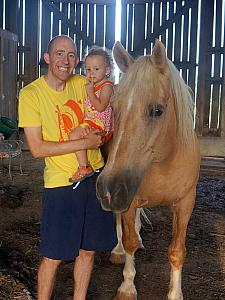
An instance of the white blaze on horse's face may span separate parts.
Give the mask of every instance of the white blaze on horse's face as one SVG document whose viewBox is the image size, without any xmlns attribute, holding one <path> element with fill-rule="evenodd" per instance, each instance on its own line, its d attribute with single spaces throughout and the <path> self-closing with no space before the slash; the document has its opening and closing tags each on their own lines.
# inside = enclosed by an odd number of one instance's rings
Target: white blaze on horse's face
<svg viewBox="0 0 225 300">
<path fill-rule="evenodd" d="M 114 164 L 116 163 L 116 159 L 117 155 L 116 155 L 120 145 L 123 138 L 124 133 L 126 128 L 124 125 L 122 129 L 118 132 L 117 137 L 115 140 L 113 147 L 113 151 L 111 152 L 110 159 L 109 158 L 107 165 L 108 163 L 108 168 L 113 168 Z M 133 95 L 131 94 L 126 103 L 128 105 L 125 108 L 123 113 L 124 117 L 123 119 L 127 120 L 127 115 L 129 114 L 133 101 Z"/>
</svg>

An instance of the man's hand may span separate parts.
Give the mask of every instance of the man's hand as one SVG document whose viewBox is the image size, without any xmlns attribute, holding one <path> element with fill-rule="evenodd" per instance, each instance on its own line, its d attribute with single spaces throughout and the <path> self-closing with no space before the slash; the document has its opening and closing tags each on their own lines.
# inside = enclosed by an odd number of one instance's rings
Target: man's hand
<svg viewBox="0 0 225 300">
<path fill-rule="evenodd" d="M 83 128 L 79 126 L 75 128 L 69 135 L 70 140 L 77 140 L 83 138 L 87 135 L 89 134 L 92 129 L 91 130 L 90 126 L 85 126 L 87 127 Z"/>
<path fill-rule="evenodd" d="M 102 144 L 102 138 L 100 134 L 99 135 L 100 131 L 97 129 L 93 129 L 83 138 L 84 140 L 85 149 L 95 149 L 99 148 Z"/>
</svg>

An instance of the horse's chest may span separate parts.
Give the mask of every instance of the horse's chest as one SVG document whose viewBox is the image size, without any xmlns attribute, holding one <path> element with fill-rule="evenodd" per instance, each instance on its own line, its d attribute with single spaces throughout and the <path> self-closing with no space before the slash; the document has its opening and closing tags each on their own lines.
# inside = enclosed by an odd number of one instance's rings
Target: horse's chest
<svg viewBox="0 0 225 300">
<path fill-rule="evenodd" d="M 178 199 L 181 199 L 190 186 L 190 182 L 176 176 L 165 176 L 159 175 L 161 176 L 153 176 L 145 177 L 142 182 L 137 194 L 135 198 L 137 199 L 138 206 L 145 207 L 151 207 L 159 205 L 168 205 Z"/>
</svg>

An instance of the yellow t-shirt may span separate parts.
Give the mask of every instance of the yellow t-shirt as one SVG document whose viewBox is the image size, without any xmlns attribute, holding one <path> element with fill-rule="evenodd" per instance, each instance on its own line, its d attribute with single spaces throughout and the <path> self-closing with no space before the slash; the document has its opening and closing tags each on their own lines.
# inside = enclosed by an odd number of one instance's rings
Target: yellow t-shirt
<svg viewBox="0 0 225 300">
<path fill-rule="evenodd" d="M 85 77 L 78 75 L 73 75 L 67 82 L 64 91 L 60 92 L 56 91 L 48 86 L 43 76 L 28 85 L 20 91 L 19 100 L 19 127 L 41 127 L 42 129 L 43 140 L 60 142 L 67 141 L 69 132 L 83 122 L 84 114 L 84 102 L 86 95 L 85 87 L 86 79 Z M 70 185 L 69 178 L 77 168 L 78 164 L 75 153 L 49 157 L 45 158 L 44 185 L 47 188 Z M 88 150 L 88 159 L 93 168 L 96 169 L 103 167 L 104 163 L 99 149 L 95 150 Z"/>
</svg>

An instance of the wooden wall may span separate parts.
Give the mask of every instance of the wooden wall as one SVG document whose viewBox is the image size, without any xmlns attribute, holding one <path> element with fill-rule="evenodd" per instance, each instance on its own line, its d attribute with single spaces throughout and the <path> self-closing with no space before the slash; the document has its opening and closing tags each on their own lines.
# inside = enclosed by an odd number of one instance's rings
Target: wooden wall
<svg viewBox="0 0 225 300">
<path fill-rule="evenodd" d="M 16 35 L 12 33 L 5 30 L 0 29 L 0 115 L 8 116 L 15 121 L 17 121 L 17 42 L 18 40 Z"/>
<path fill-rule="evenodd" d="M 145 0 L 121 0 L 121 41 L 126 48 L 134 57 L 151 53 L 155 38 L 161 39 L 166 47 L 168 57 L 174 62 L 184 79 L 194 92 L 196 112 L 195 121 L 196 130 L 199 136 L 210 136 L 225 137 L 225 111 L 224 66 L 225 62 L 224 39 L 224 0 Z M 98 0 L 94 1 L 78 0 L 57 0 L 53 1 L 47 0 L 11 0 L 5 2 L 5 28 L 18 34 L 19 68 L 18 76 L 20 88 L 36 78 L 43 70 L 41 59 L 51 37 L 60 34 L 67 34 L 75 40 L 78 46 L 80 60 L 89 46 L 96 44 L 111 49 L 115 41 L 115 32 L 116 0 Z M 2 17 L 3 5 L 3 0 L 0 0 L 0 26 L 4 26 Z"/>
</svg>

